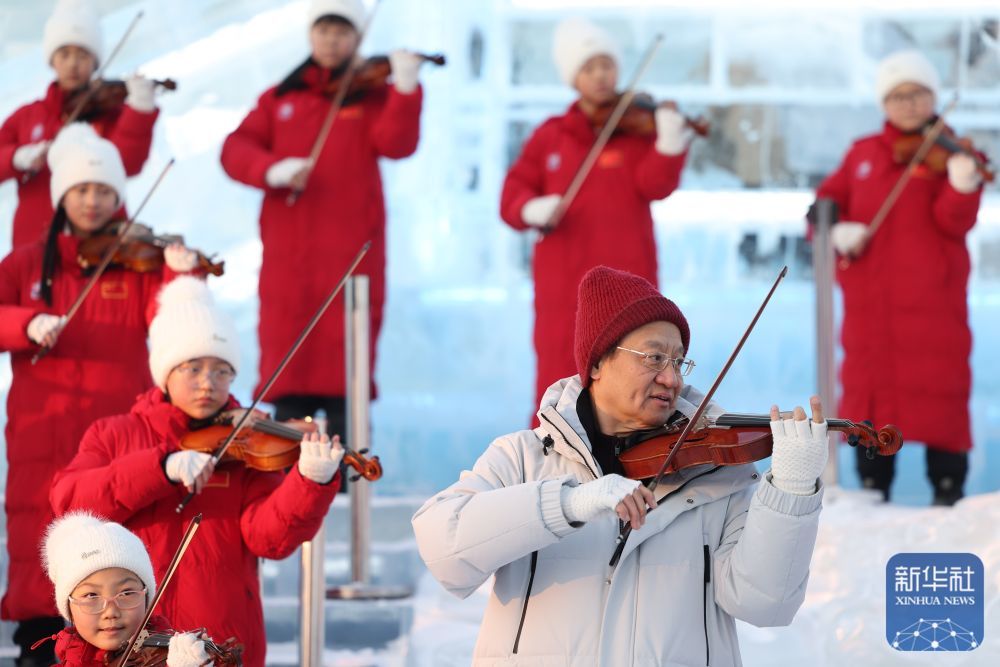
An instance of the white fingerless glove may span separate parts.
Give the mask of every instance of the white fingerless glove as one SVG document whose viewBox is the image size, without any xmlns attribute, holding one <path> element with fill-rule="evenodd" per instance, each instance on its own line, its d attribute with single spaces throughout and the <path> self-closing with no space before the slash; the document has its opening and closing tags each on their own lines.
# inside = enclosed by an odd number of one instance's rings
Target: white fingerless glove
<svg viewBox="0 0 1000 667">
<path fill-rule="evenodd" d="M 42 313 L 32 318 L 27 327 L 26 332 L 29 339 L 36 344 L 41 345 L 46 336 L 56 331 L 64 325 L 64 317 Z"/>
<path fill-rule="evenodd" d="M 155 110 L 155 82 L 141 75 L 136 74 L 126 80 L 127 95 L 124 103 L 136 111 L 144 113 L 149 113 Z"/>
<path fill-rule="evenodd" d="M 982 181 L 982 177 L 977 168 L 975 160 L 969 155 L 962 153 L 956 153 L 949 157 L 946 163 L 949 183 L 958 193 L 969 194 L 978 189 Z"/>
<path fill-rule="evenodd" d="M 614 511 L 618 504 L 627 496 L 633 493 L 640 484 L 637 480 L 628 479 L 616 474 L 610 474 L 577 486 L 563 486 L 561 490 L 561 504 L 564 514 L 569 522 L 586 522 L 594 518 L 604 511 Z"/>
<path fill-rule="evenodd" d="M 657 136 L 655 146 L 656 151 L 664 155 L 680 155 L 686 150 L 693 135 L 692 131 L 687 127 L 685 117 L 674 109 L 667 107 L 658 107 L 654 113 Z"/>
<path fill-rule="evenodd" d="M 205 642 L 195 632 L 174 634 L 170 639 L 166 664 L 170 667 L 199 667 L 209 663 L 210 658 L 205 649 Z"/>
<path fill-rule="evenodd" d="M 188 487 L 192 487 L 196 479 L 212 456 L 206 453 L 188 450 L 174 452 L 168 456 L 164 466 L 167 477 L 173 482 L 182 484 Z"/>
<path fill-rule="evenodd" d="M 838 253 L 845 256 L 850 255 L 852 251 L 867 233 L 868 225 L 863 223 L 846 221 L 835 223 L 832 227 L 830 233 L 830 239 L 832 244 Z"/>
<path fill-rule="evenodd" d="M 826 466 L 829 452 L 826 421 L 818 424 L 809 419 L 803 420 L 785 419 L 770 422 L 773 439 L 773 447 L 771 463 L 772 482 L 775 487 L 784 491 L 798 495 L 810 495 L 816 492 L 818 479 Z"/>
<path fill-rule="evenodd" d="M 16 170 L 24 172 L 34 170 L 36 161 L 46 152 L 50 144 L 47 140 L 35 143 L 23 145 L 16 149 L 12 158 L 12 165 Z"/>
<path fill-rule="evenodd" d="M 265 178 L 267 185 L 273 188 L 281 188 L 289 186 L 293 177 L 309 163 L 308 158 L 290 157 L 277 161 L 266 171 Z"/>
<path fill-rule="evenodd" d="M 343 448 L 334 448 L 330 441 L 313 441 L 304 439 L 301 443 L 301 449 L 298 464 L 299 471 L 302 476 L 319 484 L 325 484 L 331 481 L 337 470 L 344 453 Z"/>
<path fill-rule="evenodd" d="M 409 94 L 416 90 L 418 83 L 418 73 L 422 59 L 413 53 L 402 49 L 398 49 L 388 54 L 393 78 L 393 85 L 399 93 Z"/>
<path fill-rule="evenodd" d="M 543 227 L 547 225 L 558 205 L 562 197 L 556 194 L 551 194 L 530 199 L 522 206 L 521 213 L 521 217 L 525 224 L 536 227 Z"/>
<path fill-rule="evenodd" d="M 192 271 L 197 265 L 198 261 L 198 257 L 196 252 L 183 246 L 171 244 L 164 251 L 164 260 L 167 266 L 173 271 L 177 273 L 186 273 Z"/>
</svg>

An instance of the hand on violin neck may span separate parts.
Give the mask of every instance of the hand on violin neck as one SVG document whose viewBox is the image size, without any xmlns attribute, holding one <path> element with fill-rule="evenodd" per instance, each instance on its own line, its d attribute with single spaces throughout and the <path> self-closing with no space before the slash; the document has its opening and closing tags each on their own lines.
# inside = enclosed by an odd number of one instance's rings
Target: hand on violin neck
<svg viewBox="0 0 1000 667">
<path fill-rule="evenodd" d="M 164 465 L 165 473 L 170 481 L 183 484 L 189 493 L 199 494 L 207 483 L 214 471 L 214 463 L 210 454 L 191 450 L 185 450 L 172 453 L 167 456 Z"/>
<path fill-rule="evenodd" d="M 319 484 L 327 484 L 332 480 L 338 469 L 344 454 L 344 450 L 340 443 L 339 435 L 335 435 L 332 441 L 325 434 L 321 435 L 314 432 L 305 434 L 301 442 L 298 468 L 301 475 L 306 478 Z"/>
<path fill-rule="evenodd" d="M 651 492 L 637 480 L 628 479 L 616 474 L 610 474 L 577 486 L 563 486 L 560 499 L 564 514 L 569 522 L 573 523 L 590 521 L 604 512 L 611 511 L 615 512 L 621 520 L 629 522 L 636 529 L 640 528 L 644 522 L 647 508 L 656 507 L 656 501 Z"/>
<path fill-rule="evenodd" d="M 276 162 L 269 167 L 265 175 L 265 180 L 268 186 L 275 189 L 284 188 L 289 188 L 299 191 L 303 190 L 309 174 L 312 168 L 312 163 L 309 158 L 297 157 L 287 157 Z"/>
<path fill-rule="evenodd" d="M 147 78 L 139 74 L 135 74 L 125 81 L 127 92 L 125 104 L 137 111 L 141 113 L 152 113 L 155 109 L 155 81 Z"/>
<path fill-rule="evenodd" d="M 197 253 L 178 242 L 170 244 L 164 251 L 164 261 L 169 268 L 176 273 L 188 273 L 194 270 L 198 264 L 198 257 Z"/>
<path fill-rule="evenodd" d="M 174 634 L 170 639 L 166 664 L 170 667 L 198 667 L 209 663 L 210 659 L 205 647 L 205 638 L 203 634 L 190 632 Z"/>
<path fill-rule="evenodd" d="M 418 85 L 418 73 L 423 60 L 420 56 L 409 51 L 401 49 L 397 49 L 388 55 L 393 78 L 393 85 L 398 92 L 405 95 L 413 93 Z"/>
<path fill-rule="evenodd" d="M 658 106 L 654 113 L 657 136 L 655 145 L 656 151 L 663 155 L 674 156 L 683 154 L 687 149 L 693 137 L 693 131 L 688 127 L 685 117 L 674 108 L 670 106 Z"/>
<path fill-rule="evenodd" d="M 821 401 L 814 395 L 810 401 L 813 419 L 807 421 L 805 411 L 800 407 L 796 407 L 790 420 L 782 418 L 777 406 L 772 406 L 770 426 L 773 440 L 771 479 L 776 488 L 797 495 L 810 495 L 816 492 L 818 479 L 825 468 L 829 452 L 827 433 L 827 423 L 823 415 Z"/>
<path fill-rule="evenodd" d="M 974 158 L 964 153 L 955 153 L 949 157 L 946 163 L 949 183 L 953 189 L 962 194 L 971 194 L 979 188 L 983 180 Z"/>
</svg>

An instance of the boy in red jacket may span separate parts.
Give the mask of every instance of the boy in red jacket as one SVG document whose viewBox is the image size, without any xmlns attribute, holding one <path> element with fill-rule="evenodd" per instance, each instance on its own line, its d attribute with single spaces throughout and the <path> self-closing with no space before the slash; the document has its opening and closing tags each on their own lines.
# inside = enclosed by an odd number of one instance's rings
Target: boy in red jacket
<svg viewBox="0 0 1000 667">
<path fill-rule="evenodd" d="M 422 93 L 418 81 L 419 57 L 407 51 L 390 53 L 392 84 L 370 90 L 341 108 L 314 165 L 308 158 L 333 101 L 324 86 L 342 76 L 359 42 L 367 18 L 362 0 L 312 0 L 307 13 L 311 56 L 277 86 L 264 92 L 251 112 L 224 143 L 221 159 L 224 170 L 232 178 L 264 192 L 259 222 L 263 253 L 259 282 L 260 315 L 259 320 L 260 378 L 269 377 L 294 339 L 367 240 L 373 244 L 355 273 L 370 276 L 372 369 L 385 298 L 385 210 L 378 158 L 400 159 L 412 155 L 418 144 Z M 276 419 L 299 418 L 325 409 L 331 432 L 342 432 L 345 424 L 344 309 L 339 298 L 269 393 Z M 292 191 L 300 191 L 293 206 L 287 201 Z"/>
<path fill-rule="evenodd" d="M 982 191 L 981 178 L 972 157 L 958 152 L 947 159 L 947 173 L 937 173 L 920 163 L 880 227 L 873 233 L 868 225 L 908 165 L 894 161 L 893 144 L 927 128 L 936 120 L 935 107 L 940 84 L 935 68 L 921 53 L 911 50 L 894 53 L 880 63 L 875 88 L 887 118 L 881 132 L 854 142 L 839 168 L 820 185 L 816 197 L 835 200 L 842 219 L 831 231 L 831 241 L 845 259 L 838 263 L 837 278 L 843 293 L 841 396 L 839 414 L 844 418 L 896 424 L 907 439 L 926 444 L 927 473 L 934 490 L 934 505 L 951 505 L 961 498 L 968 467 L 968 451 L 972 445 L 969 413 L 971 333 L 968 323 L 967 288 L 970 266 L 965 237 L 976 222 Z M 887 501 L 894 475 L 894 457 L 867 458 L 859 447 L 857 465 L 863 486 L 881 491 Z"/>
<path fill-rule="evenodd" d="M 59 0 L 44 29 L 43 50 L 57 78 L 49 86 L 45 97 L 19 108 L 0 127 L 0 181 L 17 178 L 18 205 L 13 218 L 13 248 L 41 239 L 53 211 L 48 198 L 50 173 L 46 166 L 46 154 L 51 142 L 73 111 L 66 103 L 67 97 L 88 86 L 104 55 L 100 18 L 89 0 Z M 158 114 L 154 101 L 154 83 L 137 74 L 126 81 L 128 96 L 122 106 L 93 117 L 76 119 L 91 122 L 99 134 L 113 142 L 121 154 L 127 176 L 134 176 L 140 172 L 149 154 L 154 124 Z"/>
<path fill-rule="evenodd" d="M 593 112 L 616 102 L 620 59 L 618 47 L 606 31 L 582 19 L 568 19 L 557 26 L 552 53 L 562 79 L 580 95 L 563 115 L 548 119 L 535 131 L 507 175 L 501 198 L 501 218 L 515 230 L 546 230 L 534 249 L 533 270 L 535 289 L 534 343 L 537 357 L 536 405 L 550 384 L 576 372 L 572 351 L 577 286 L 586 272 L 601 264 L 636 274 L 657 285 L 657 257 L 650 203 L 669 196 L 678 186 L 690 136 L 683 117 L 673 109 L 662 107 L 655 110 L 656 137 L 645 137 L 617 131 L 601 153 L 575 199 L 554 229 L 548 229 L 551 216 L 602 129 L 591 122 Z"/>
<path fill-rule="evenodd" d="M 43 558 L 48 575 L 55 587 L 55 601 L 63 618 L 73 625 L 53 635 L 59 664 L 74 667 L 104 667 L 135 633 L 156 593 L 156 582 L 151 561 L 144 545 L 138 537 L 117 523 L 107 522 L 86 512 L 74 512 L 57 520 L 49 527 L 43 549 Z M 194 633 L 176 633 L 170 639 L 166 665 L 170 667 L 199 667 L 209 659 L 203 640 Z M 170 630 L 165 618 L 153 615 L 147 629 L 163 631 Z"/>
<path fill-rule="evenodd" d="M 139 396 L 130 414 L 101 419 L 88 430 L 73 461 L 55 477 L 50 498 L 57 514 L 76 509 L 91 509 L 125 525 L 148 545 L 157 575 L 161 578 L 191 516 L 203 513 L 200 530 L 185 556 L 188 566 L 161 599 L 161 612 L 180 627 L 197 627 L 204 623 L 212 637 L 238 637 L 245 645 L 245 665 L 256 667 L 264 666 L 266 645 L 258 569 L 258 558 L 283 559 L 317 532 L 341 483 L 337 469 L 344 452 L 337 439 L 306 435 L 298 463 L 286 473 L 256 471 L 239 462 L 223 463 L 213 470 L 207 453 L 178 449 L 184 436 L 210 424 L 238 419 L 239 406 L 228 390 L 239 367 L 238 339 L 234 324 L 213 302 L 204 281 L 182 276 L 165 287 L 160 296 L 160 308 L 150 330 L 149 365 L 156 387 Z M 179 516 L 174 509 L 190 490 L 198 494 Z"/>
</svg>

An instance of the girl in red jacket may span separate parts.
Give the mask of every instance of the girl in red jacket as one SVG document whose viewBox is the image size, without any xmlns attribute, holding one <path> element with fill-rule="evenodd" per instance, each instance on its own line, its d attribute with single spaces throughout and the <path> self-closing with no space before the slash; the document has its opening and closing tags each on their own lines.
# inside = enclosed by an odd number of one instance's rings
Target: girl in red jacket
<svg viewBox="0 0 1000 667">
<path fill-rule="evenodd" d="M 259 221 L 263 252 L 259 283 L 260 315 L 259 319 L 260 377 L 268 377 L 312 314 L 346 270 L 363 243 L 371 241 L 372 247 L 356 272 L 370 277 L 372 364 L 382 317 L 385 292 L 385 211 L 378 161 L 380 157 L 397 159 L 411 155 L 417 147 L 422 94 L 417 81 L 418 57 L 402 50 L 390 54 L 394 83 L 348 103 L 340 110 L 315 164 L 307 160 L 331 105 L 331 96 L 324 93 L 324 85 L 342 75 L 355 52 L 366 20 L 362 0 L 312 0 L 308 12 L 311 56 L 279 85 L 264 92 L 255 107 L 224 143 L 221 158 L 224 169 L 232 178 L 265 192 Z M 276 418 L 303 417 L 324 408 L 333 432 L 343 432 L 345 384 L 343 299 L 333 306 L 266 398 L 276 406 Z M 293 206 L 287 201 L 292 190 L 301 192 Z"/>
<path fill-rule="evenodd" d="M 88 85 L 104 54 L 99 16 L 89 0 L 60 0 L 44 28 L 43 51 L 57 78 L 49 86 L 45 97 L 19 108 L 0 127 L 0 182 L 13 178 L 17 179 L 19 203 L 13 218 L 13 247 L 35 242 L 43 236 L 46 222 L 54 214 L 49 199 L 49 171 L 46 166 L 46 151 L 73 109 L 65 107 L 67 98 Z M 149 154 L 154 123 L 158 113 L 155 107 L 153 81 L 140 76 L 134 76 L 126 81 L 128 95 L 123 106 L 90 118 L 77 118 L 92 123 L 98 133 L 112 141 L 120 152 L 127 176 L 139 174 Z"/>
<path fill-rule="evenodd" d="M 148 553 L 139 537 L 117 523 L 107 522 L 86 512 L 75 512 L 60 518 L 49 527 L 43 549 L 45 567 L 55 589 L 55 602 L 63 618 L 73 625 L 53 635 L 59 664 L 74 667 L 105 667 L 136 631 L 156 593 L 156 580 Z M 170 639 L 166 665 L 170 667 L 197 667 L 209 660 L 203 640 L 194 633 L 176 633 Z M 146 628 L 152 631 L 169 631 L 169 626 L 163 617 L 153 616 Z"/>
<path fill-rule="evenodd" d="M 6 451 L 8 466 L 6 501 L 9 560 L 8 588 L 2 602 L 2 618 L 21 622 L 14 640 L 24 648 L 61 625 L 54 607 L 36 593 L 47 581 L 36 558 L 43 531 L 52 518 L 48 500 L 49 483 L 56 470 L 70 461 L 86 428 L 96 419 L 125 410 L 135 396 L 151 384 L 145 367 L 147 326 L 155 311 L 155 294 L 163 280 L 194 267 L 195 254 L 179 245 L 166 250 L 166 269 L 142 274 L 113 267 L 103 274 L 70 323 L 61 319 L 91 278 L 77 263 L 78 247 L 84 239 L 105 229 L 124 200 L 126 174 L 115 145 L 97 135 L 88 124 L 78 123 L 63 129 L 49 151 L 51 207 L 55 209 L 47 240 L 18 247 L 0 262 L 0 351 L 10 351 L 13 378 L 7 400 Z M 53 350 L 34 365 L 31 360 L 43 344 Z"/>
<path fill-rule="evenodd" d="M 917 51 L 903 51 L 889 56 L 879 65 L 876 88 L 887 119 L 881 132 L 854 142 L 840 167 L 821 184 L 816 196 L 835 200 L 843 220 L 832 227 L 832 243 L 846 259 L 838 264 L 837 278 L 843 292 L 844 314 L 841 334 L 844 356 L 841 371 L 842 395 L 839 408 L 841 417 L 896 424 L 907 439 L 926 444 L 927 474 L 934 488 L 934 504 L 951 505 L 962 497 L 972 443 L 969 414 L 971 333 L 968 325 L 967 286 L 970 264 L 965 237 L 975 223 L 981 196 L 981 178 L 972 157 L 959 153 L 948 158 L 946 175 L 932 172 L 926 165 L 919 165 L 881 226 L 873 233 L 868 225 L 907 167 L 893 160 L 893 144 L 908 134 L 919 133 L 936 119 L 935 108 L 940 83 L 933 65 Z M 888 501 L 894 473 L 893 457 L 866 458 L 858 448 L 858 470 L 864 487 L 878 489 Z"/>
<path fill-rule="evenodd" d="M 207 454 L 178 448 L 185 435 L 209 424 L 238 419 L 238 405 L 228 389 L 239 367 L 238 339 L 233 322 L 215 306 L 203 281 L 183 276 L 166 286 L 160 295 L 160 309 L 150 329 L 149 366 L 157 387 L 139 396 L 130 413 L 99 420 L 86 433 L 74 460 L 56 476 L 50 496 L 56 514 L 75 509 L 91 509 L 125 525 L 148 545 L 157 575 L 162 577 L 192 515 L 203 513 L 200 531 L 185 555 L 187 566 L 162 597 L 160 611 L 180 627 L 197 627 L 204 623 L 212 637 L 236 637 L 245 645 L 245 665 L 263 667 L 266 646 L 258 570 L 258 558 L 283 559 L 317 532 L 341 483 L 337 469 L 344 452 L 337 439 L 306 437 L 298 463 L 288 473 L 255 471 L 239 463 L 225 463 L 213 470 Z M 174 509 L 190 490 L 198 494 L 179 516 Z"/>
<path fill-rule="evenodd" d="M 546 230 L 534 250 L 535 315 L 534 342 L 537 358 L 536 404 L 551 383 L 574 374 L 573 337 L 577 286 L 590 268 L 600 265 L 626 270 L 657 284 L 657 258 L 650 203 L 669 196 L 678 186 L 689 139 L 683 117 L 669 107 L 655 111 L 656 137 L 645 137 L 616 132 L 601 153 L 572 204 L 554 229 L 548 228 L 551 216 L 601 130 L 589 118 L 597 109 L 616 102 L 620 57 L 617 46 L 606 31 L 582 19 L 567 19 L 556 28 L 553 55 L 562 80 L 580 95 L 564 114 L 548 119 L 534 132 L 507 176 L 501 197 L 501 214 L 505 222 L 516 230 Z"/>
</svg>

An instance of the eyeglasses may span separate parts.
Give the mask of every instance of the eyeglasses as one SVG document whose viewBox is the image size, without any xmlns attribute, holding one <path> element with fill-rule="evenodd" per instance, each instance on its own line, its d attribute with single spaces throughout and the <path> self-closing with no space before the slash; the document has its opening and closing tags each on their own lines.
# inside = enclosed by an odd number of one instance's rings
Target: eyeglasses
<svg viewBox="0 0 1000 667">
<path fill-rule="evenodd" d="M 670 365 L 678 375 L 683 377 L 689 375 L 695 365 L 694 361 L 684 358 L 673 358 L 661 353 L 646 353 L 636 350 L 616 345 L 616 349 L 627 351 L 641 357 L 641 363 L 648 368 L 661 372 Z"/>
<path fill-rule="evenodd" d="M 93 593 L 88 593 L 78 599 L 68 595 L 69 602 L 75 605 L 88 614 L 102 614 L 111 601 L 121 610 L 132 610 L 145 603 L 146 589 L 145 587 L 140 590 L 132 589 L 127 589 L 109 598 Z"/>
<path fill-rule="evenodd" d="M 172 369 L 187 381 L 194 382 L 205 370 L 213 383 L 218 384 L 225 382 L 231 382 L 235 376 L 235 372 L 229 366 L 219 366 L 211 368 L 204 364 L 200 363 L 185 362 Z"/>
<path fill-rule="evenodd" d="M 919 104 L 928 101 L 932 95 L 931 91 L 924 89 L 920 89 L 907 93 L 892 93 L 885 98 L 885 102 L 890 105 L 899 106 L 909 103 Z"/>
</svg>

